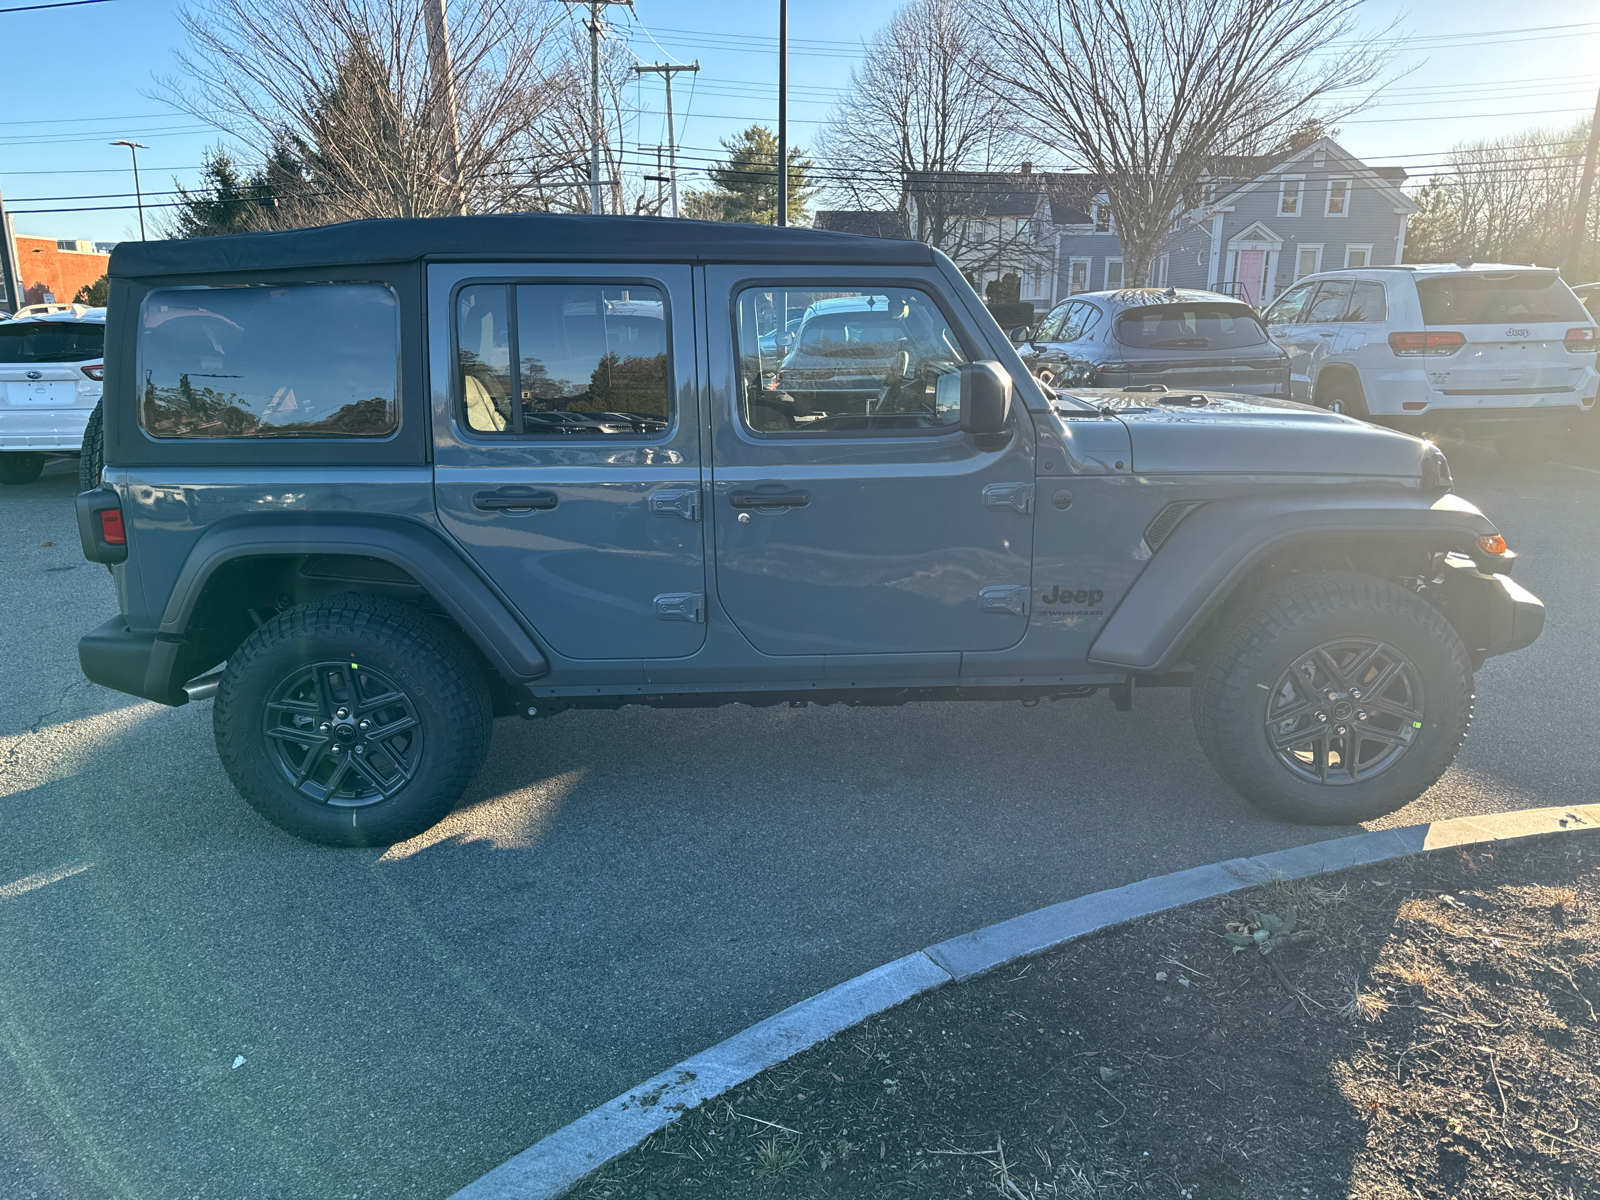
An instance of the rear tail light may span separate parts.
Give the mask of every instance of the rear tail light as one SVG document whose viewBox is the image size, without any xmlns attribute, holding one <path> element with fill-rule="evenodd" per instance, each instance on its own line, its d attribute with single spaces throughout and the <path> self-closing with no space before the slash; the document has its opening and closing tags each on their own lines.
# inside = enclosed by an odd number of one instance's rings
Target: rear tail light
<svg viewBox="0 0 1600 1200">
<path fill-rule="evenodd" d="M 1597 342 L 1595 326 L 1587 326 L 1568 329 L 1565 334 L 1564 343 L 1566 351 L 1580 353 L 1594 353 L 1600 346 Z"/>
<path fill-rule="evenodd" d="M 90 379 L 98 382 L 103 381 L 104 373 L 104 368 L 103 363 L 95 363 L 95 364 L 83 365 L 80 369 L 84 375 Z"/>
<path fill-rule="evenodd" d="M 108 546 L 126 546 L 126 538 L 123 515 L 120 509 L 103 509 L 98 513 L 102 539 Z"/>
<path fill-rule="evenodd" d="M 1452 354 L 1465 345 L 1465 336 L 1459 332 L 1396 332 L 1388 335 L 1388 342 L 1392 351 L 1399 356 L 1431 356 Z"/>
</svg>

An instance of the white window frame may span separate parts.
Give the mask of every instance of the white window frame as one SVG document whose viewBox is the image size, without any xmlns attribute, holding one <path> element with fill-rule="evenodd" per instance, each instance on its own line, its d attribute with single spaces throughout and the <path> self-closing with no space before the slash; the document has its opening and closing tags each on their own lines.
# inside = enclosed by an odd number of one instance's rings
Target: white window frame
<svg viewBox="0 0 1600 1200">
<path fill-rule="evenodd" d="M 1357 269 L 1370 267 L 1374 264 L 1372 260 L 1373 244 L 1349 244 L 1345 245 L 1344 265 L 1345 269 Z M 1364 255 L 1363 263 L 1358 264 L 1352 264 L 1350 258 L 1352 251 L 1361 251 Z"/>
<path fill-rule="evenodd" d="M 1349 214 L 1354 189 L 1353 184 L 1353 177 L 1344 175 L 1330 175 L 1327 180 L 1327 187 L 1325 195 L 1325 206 L 1324 217 L 1341 220 Z M 1337 212 L 1332 211 L 1333 187 L 1337 182 L 1345 185 L 1342 210 Z"/>
<path fill-rule="evenodd" d="M 1119 279 L 1115 286 L 1115 290 L 1120 290 L 1125 287 L 1124 259 L 1120 257 L 1107 257 L 1105 261 L 1105 273 L 1103 277 L 1103 284 L 1104 290 L 1113 290 L 1113 286 L 1110 281 L 1110 271 L 1112 263 L 1117 265 Z"/>
<path fill-rule="evenodd" d="M 1296 247 L 1294 262 L 1294 279 L 1290 282 L 1297 282 L 1310 275 L 1317 274 L 1323 269 L 1322 264 L 1324 249 L 1324 244 L 1301 244 Z M 1304 272 L 1300 271 L 1301 256 L 1308 251 L 1313 251 L 1315 255 L 1315 264 L 1311 270 Z"/>
<path fill-rule="evenodd" d="M 1092 222 L 1095 233 L 1107 233 L 1114 232 L 1113 225 L 1113 214 L 1109 204 L 1101 204 L 1097 202 L 1092 205 Z M 1103 227 L 1101 220 L 1102 212 L 1104 216 L 1104 223 Z"/>
<path fill-rule="evenodd" d="M 1280 184 L 1277 217 L 1298 217 L 1303 215 L 1305 175 L 1280 176 Z M 1294 211 L 1286 211 L 1284 207 L 1285 200 L 1291 195 L 1290 188 L 1293 184 Z"/>
<path fill-rule="evenodd" d="M 1084 266 L 1084 285 L 1082 291 L 1087 292 L 1092 290 L 1092 274 L 1093 256 L 1070 256 L 1068 261 L 1067 280 L 1067 295 L 1070 297 L 1081 293 L 1073 291 L 1073 268 L 1081 262 Z"/>
</svg>

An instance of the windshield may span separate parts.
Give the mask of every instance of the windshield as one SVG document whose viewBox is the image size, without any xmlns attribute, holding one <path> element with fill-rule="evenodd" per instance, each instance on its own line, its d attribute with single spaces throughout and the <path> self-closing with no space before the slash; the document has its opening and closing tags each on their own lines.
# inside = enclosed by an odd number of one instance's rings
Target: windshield
<svg viewBox="0 0 1600 1200">
<path fill-rule="evenodd" d="M 101 359 L 103 355 L 104 325 L 76 321 L 42 322 L 20 321 L 16 322 L 0 322 L 0 363 L 75 363 Z"/>
<path fill-rule="evenodd" d="M 1447 325 L 1588 321 L 1588 314 L 1564 282 L 1553 272 L 1457 274 L 1417 280 L 1417 288 L 1425 326 Z"/>
<path fill-rule="evenodd" d="M 1266 344 L 1269 339 L 1250 306 L 1239 304 L 1217 303 L 1179 303 L 1133 309 L 1118 317 L 1115 336 L 1123 345 L 1142 348 L 1199 349 L 1233 349 Z"/>
<path fill-rule="evenodd" d="M 799 350 L 809 356 L 880 358 L 888 354 L 906 336 L 904 323 L 887 312 L 840 312 L 814 315 L 806 319 L 800 330 Z"/>
</svg>

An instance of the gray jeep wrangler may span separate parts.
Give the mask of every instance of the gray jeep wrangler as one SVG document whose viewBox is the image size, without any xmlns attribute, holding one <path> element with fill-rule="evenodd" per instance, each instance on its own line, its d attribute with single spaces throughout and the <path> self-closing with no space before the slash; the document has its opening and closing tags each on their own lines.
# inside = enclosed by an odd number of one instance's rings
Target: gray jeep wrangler
<svg viewBox="0 0 1600 1200">
<path fill-rule="evenodd" d="M 287 831 L 328 844 L 384 844 L 416 835 L 449 813 L 484 758 L 494 716 L 546 717 L 577 707 L 1071 699 L 1105 690 L 1125 710 L 1139 687 L 1189 686 L 1200 745 L 1218 772 L 1261 808 L 1296 821 L 1341 823 L 1373 818 L 1411 801 L 1441 777 L 1468 732 L 1477 666 L 1538 636 L 1543 605 L 1508 577 L 1514 557 L 1481 511 L 1455 496 L 1443 454 L 1424 441 L 1290 402 L 1155 389 L 1055 394 L 1035 381 L 954 265 L 927 245 L 822 232 L 641 218 L 512 215 L 368 222 L 272 234 L 119 245 L 111 260 L 102 482 L 76 501 L 85 555 L 112 566 L 121 612 L 79 642 L 90 680 L 171 706 L 214 695 L 214 738 L 227 773 L 250 805 Z"/>
</svg>

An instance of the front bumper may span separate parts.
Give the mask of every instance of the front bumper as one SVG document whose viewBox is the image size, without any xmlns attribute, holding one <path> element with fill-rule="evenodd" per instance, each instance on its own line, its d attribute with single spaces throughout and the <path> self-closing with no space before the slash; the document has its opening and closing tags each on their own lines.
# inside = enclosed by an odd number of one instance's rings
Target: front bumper
<svg viewBox="0 0 1600 1200">
<path fill-rule="evenodd" d="M 1439 606 L 1463 640 L 1472 656 L 1475 670 L 1488 657 L 1524 648 L 1537 639 L 1544 626 L 1544 605 L 1536 596 L 1506 575 L 1484 573 L 1472 560 L 1452 554 L 1445 559 L 1444 581 L 1440 591 Z"/>
</svg>

